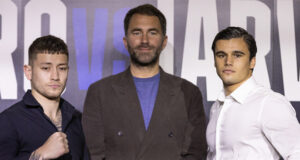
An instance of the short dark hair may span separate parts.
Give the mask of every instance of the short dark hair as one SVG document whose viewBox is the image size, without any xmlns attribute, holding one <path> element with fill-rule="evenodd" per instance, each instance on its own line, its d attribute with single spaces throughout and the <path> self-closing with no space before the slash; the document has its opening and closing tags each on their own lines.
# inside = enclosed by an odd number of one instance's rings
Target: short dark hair
<svg viewBox="0 0 300 160">
<path fill-rule="evenodd" d="M 30 45 L 28 53 L 29 55 L 29 64 L 31 65 L 33 64 L 33 60 L 36 58 L 37 54 L 63 54 L 67 55 L 67 58 L 69 55 L 68 48 L 65 42 L 61 39 L 57 37 L 50 35 L 46 35 L 48 36 L 43 36 L 38 38 L 34 40 L 32 44 Z"/>
<path fill-rule="evenodd" d="M 162 12 L 152 5 L 150 4 L 144 4 L 131 9 L 131 10 L 128 11 L 124 19 L 124 25 L 125 35 L 127 35 L 130 21 L 133 15 L 136 14 L 146 15 L 151 16 L 155 16 L 159 19 L 163 35 L 166 35 L 166 19 Z"/>
<path fill-rule="evenodd" d="M 240 27 L 227 27 L 227 28 L 219 32 L 215 37 L 212 45 L 212 49 L 215 54 L 215 46 L 217 41 L 220 40 L 228 40 L 234 38 L 243 38 L 248 47 L 248 49 L 250 53 L 250 60 L 254 57 L 256 56 L 257 50 L 256 42 L 252 35 L 250 34 L 244 29 Z"/>
</svg>

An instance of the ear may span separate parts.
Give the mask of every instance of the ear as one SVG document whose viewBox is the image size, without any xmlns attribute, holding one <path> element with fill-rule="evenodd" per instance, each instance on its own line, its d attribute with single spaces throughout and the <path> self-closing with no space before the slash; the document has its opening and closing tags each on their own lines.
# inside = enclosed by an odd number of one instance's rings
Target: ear
<svg viewBox="0 0 300 160">
<path fill-rule="evenodd" d="M 123 36 L 123 43 L 126 49 L 128 50 L 127 39 L 126 35 L 124 38 Z"/>
<path fill-rule="evenodd" d="M 165 48 L 168 42 L 168 36 L 164 36 L 162 48 L 163 50 Z"/>
<path fill-rule="evenodd" d="M 250 61 L 250 69 L 254 69 L 256 62 L 256 57 L 253 57 Z"/>
<path fill-rule="evenodd" d="M 30 80 L 32 79 L 32 67 L 29 65 L 24 65 L 23 69 L 24 71 L 24 73 L 27 79 Z"/>
</svg>

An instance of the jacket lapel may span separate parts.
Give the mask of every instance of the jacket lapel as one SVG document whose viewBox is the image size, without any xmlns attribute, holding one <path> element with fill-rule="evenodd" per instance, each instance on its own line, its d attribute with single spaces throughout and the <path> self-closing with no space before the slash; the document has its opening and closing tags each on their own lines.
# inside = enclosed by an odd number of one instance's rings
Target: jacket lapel
<svg viewBox="0 0 300 160">
<path fill-rule="evenodd" d="M 174 129 L 172 125 L 172 122 L 170 118 L 170 108 L 176 101 L 176 95 L 180 92 L 179 81 L 174 81 L 174 79 L 170 79 L 168 75 L 161 69 L 160 68 L 161 79 L 160 77 L 159 87 L 153 112 L 151 118 L 148 129 L 142 142 L 140 148 L 140 150 L 137 156 L 138 160 L 149 147 L 150 147 L 152 142 L 153 142 L 158 139 L 154 139 L 156 134 L 162 131 L 163 128 L 167 128 L 167 129 L 172 131 Z M 164 124 L 168 124 L 166 126 L 162 125 Z M 167 123 L 162 123 L 162 122 L 166 122 Z"/>
<path fill-rule="evenodd" d="M 146 132 L 144 122 L 142 111 L 140 105 L 136 91 L 136 88 L 131 74 L 129 68 L 123 73 L 123 74 L 119 80 L 118 82 L 114 83 L 112 87 L 114 89 L 120 104 L 120 111 L 122 111 L 122 116 L 129 121 L 123 122 L 120 123 L 126 123 L 125 126 L 129 128 L 129 131 L 135 134 L 135 138 L 136 136 L 138 138 L 133 141 L 137 140 L 136 143 L 137 147 L 139 147 L 139 145 L 143 139 Z"/>
</svg>

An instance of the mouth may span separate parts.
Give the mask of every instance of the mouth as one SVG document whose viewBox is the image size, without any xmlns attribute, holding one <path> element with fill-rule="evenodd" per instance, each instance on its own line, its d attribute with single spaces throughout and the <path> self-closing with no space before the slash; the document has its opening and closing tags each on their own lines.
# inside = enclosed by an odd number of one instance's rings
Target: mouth
<svg viewBox="0 0 300 160">
<path fill-rule="evenodd" d="M 139 47 L 138 50 L 144 52 L 152 51 L 151 50 L 151 48 L 149 47 Z"/>
<path fill-rule="evenodd" d="M 56 89 L 61 88 L 61 85 L 57 84 L 52 84 L 48 86 L 51 88 Z"/>
<path fill-rule="evenodd" d="M 153 47 L 147 44 L 142 44 L 138 46 L 137 49 L 140 50 L 151 50 Z"/>
<path fill-rule="evenodd" d="M 230 69 L 226 69 L 222 71 L 223 73 L 228 74 L 234 73 L 235 71 Z"/>
</svg>

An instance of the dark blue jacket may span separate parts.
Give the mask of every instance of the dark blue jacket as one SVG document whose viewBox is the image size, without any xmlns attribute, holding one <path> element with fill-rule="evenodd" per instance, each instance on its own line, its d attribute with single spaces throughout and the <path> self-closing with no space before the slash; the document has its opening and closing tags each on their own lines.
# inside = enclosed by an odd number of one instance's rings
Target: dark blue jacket
<svg viewBox="0 0 300 160">
<path fill-rule="evenodd" d="M 35 99 L 32 95 L 30 90 L 27 91 L 22 100 L 1 113 L 0 114 L 0 160 L 28 160 L 32 152 L 38 148 L 54 133 L 58 131 L 54 124 L 50 120 L 44 113 L 42 107 Z M 70 103 L 61 98 L 60 102 L 60 106 L 62 114 L 62 130 L 67 136 L 69 147 L 70 152 L 57 159 L 65 160 L 85 160 L 89 159 L 88 154 L 87 148 L 85 142 L 81 124 L 81 113 L 74 108 Z"/>
</svg>

